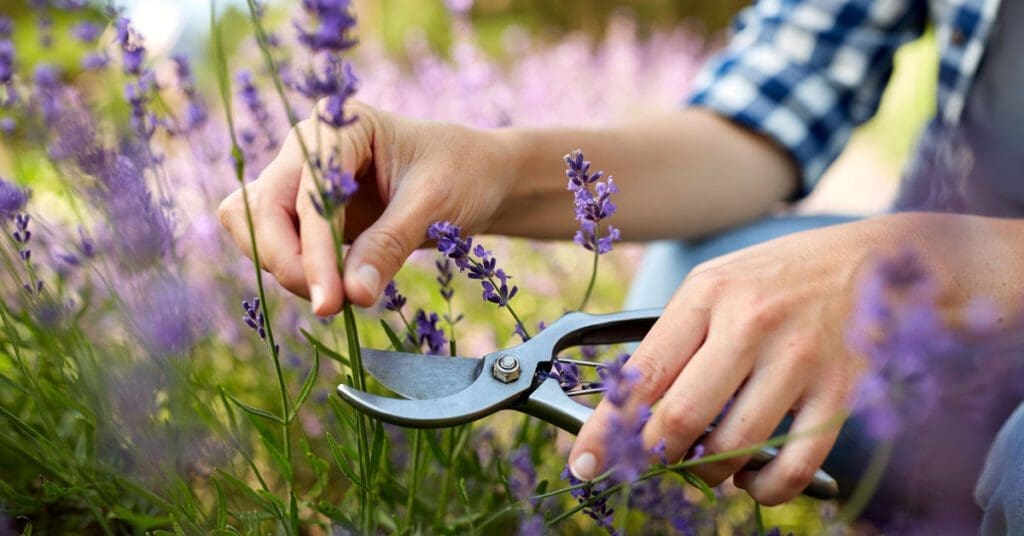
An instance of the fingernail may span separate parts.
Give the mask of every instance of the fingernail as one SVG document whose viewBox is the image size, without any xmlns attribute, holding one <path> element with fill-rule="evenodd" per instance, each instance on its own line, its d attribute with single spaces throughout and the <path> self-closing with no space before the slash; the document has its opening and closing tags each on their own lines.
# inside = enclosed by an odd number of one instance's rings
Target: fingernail
<svg viewBox="0 0 1024 536">
<path fill-rule="evenodd" d="M 315 314 L 323 305 L 325 300 L 325 293 L 324 289 L 321 285 L 315 284 L 310 286 L 310 296 L 312 309 Z"/>
<path fill-rule="evenodd" d="M 376 296 L 380 280 L 380 275 L 377 269 L 373 265 L 365 264 L 357 268 L 356 273 L 357 278 L 361 281 L 364 287 L 371 295 Z"/>
<path fill-rule="evenodd" d="M 570 465 L 570 470 L 574 477 L 583 481 L 588 481 L 593 478 L 596 468 L 596 458 L 591 452 L 585 452 L 576 458 L 576 460 Z"/>
</svg>

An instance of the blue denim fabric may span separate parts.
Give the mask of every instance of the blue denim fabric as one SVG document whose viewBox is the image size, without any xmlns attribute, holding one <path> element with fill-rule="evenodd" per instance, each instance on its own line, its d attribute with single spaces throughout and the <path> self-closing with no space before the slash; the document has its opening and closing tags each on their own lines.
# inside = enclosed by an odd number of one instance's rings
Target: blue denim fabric
<svg viewBox="0 0 1024 536">
<path fill-rule="evenodd" d="M 981 524 L 981 533 L 985 535 L 1024 534 L 1024 404 L 1021 404 L 1003 426 L 997 436 L 986 459 L 984 469 L 975 489 L 975 500 L 985 513 Z"/>
<path fill-rule="evenodd" d="M 698 241 L 684 242 L 655 242 L 650 245 L 626 299 L 625 308 L 629 309 L 664 306 L 691 269 L 703 262 L 724 254 L 791 233 L 854 221 L 855 218 L 839 216 L 788 216 L 766 219 Z M 982 534 L 1024 534 L 1024 403 L 1003 426 L 989 454 L 975 493 L 976 501 L 983 511 Z M 857 420 L 850 420 L 844 426 L 837 443 L 824 466 L 839 482 L 841 490 L 850 491 L 862 472 L 874 447 L 866 438 Z M 912 472 L 905 461 L 895 461 L 891 466 L 893 487 L 898 489 Z M 888 495 L 884 487 L 889 482 L 884 482 L 878 500 L 900 510 L 899 503 L 906 498 L 897 492 Z M 867 517 L 885 522 L 892 512 L 883 511 L 877 516 L 869 510 Z M 904 456 L 897 455 L 894 460 L 905 460 Z M 928 465 L 928 460 L 917 460 Z"/>
</svg>

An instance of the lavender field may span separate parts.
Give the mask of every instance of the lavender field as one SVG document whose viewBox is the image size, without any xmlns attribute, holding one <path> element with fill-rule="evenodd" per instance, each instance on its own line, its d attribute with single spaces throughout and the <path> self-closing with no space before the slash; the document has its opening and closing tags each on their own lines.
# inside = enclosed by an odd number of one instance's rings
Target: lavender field
<svg viewBox="0 0 1024 536">
<path fill-rule="evenodd" d="M 383 392 L 361 369 L 359 347 L 476 357 L 517 343 L 568 311 L 611 312 L 620 308 L 645 247 L 616 231 L 615 182 L 570 147 L 552 147 L 551 159 L 567 164 L 566 214 L 575 212 L 581 231 L 558 242 L 531 242 L 488 236 L 468 238 L 442 221 L 422 234 L 438 247 L 416 252 L 377 306 L 320 318 L 241 253 L 218 222 L 219 202 L 263 171 L 296 125 L 322 100 L 316 119 L 340 131 L 361 119 L 346 112 L 352 98 L 410 118 L 455 122 L 483 130 L 511 126 L 597 126 L 671 109 L 681 103 L 715 39 L 686 24 L 640 32 L 637 19 L 621 12 L 604 21 L 601 36 L 580 32 L 544 38 L 518 27 L 500 35 L 501 54 L 486 49 L 471 15 L 472 1 L 447 0 L 444 15 L 451 46 L 440 50 L 424 36 L 411 31 L 398 51 L 361 25 L 360 13 L 343 0 L 247 4 L 209 15 L 208 44 L 193 56 L 153 50 L 124 10 L 88 0 L 39 0 L 0 9 L 0 252 L 5 272 L 0 293 L 0 534 L 770 534 L 873 533 L 872 522 L 858 520 L 902 431 L 964 393 L 949 387 L 985 381 L 969 364 L 977 354 L 1010 354 L 981 303 L 968 334 L 952 333 L 935 313 L 928 272 L 912 256 L 881 263 L 865 284 L 850 330 L 850 342 L 874 364 L 855 410 L 879 445 L 857 486 L 839 502 L 804 499 L 765 509 L 728 483 L 712 489 L 687 471 L 705 459 L 659 460 L 639 444 L 637 425 L 627 421 L 616 436 L 616 468 L 591 484 L 576 481 L 564 466 L 572 437 L 539 420 L 509 412 L 451 429 L 415 430 L 385 425 L 353 410 L 333 393 L 339 382 Z M 566 390 L 600 384 L 609 394 L 631 387 L 622 346 L 567 350 L 566 356 L 602 360 L 600 376 L 588 377 L 567 365 L 552 368 Z M 320 182 L 312 203 L 332 222 L 361 187 L 335 163 L 308 153 Z M 1016 365 L 1008 358 L 983 373 L 998 374 Z M 343 255 L 344 229 L 335 229 L 335 247 Z"/>
</svg>

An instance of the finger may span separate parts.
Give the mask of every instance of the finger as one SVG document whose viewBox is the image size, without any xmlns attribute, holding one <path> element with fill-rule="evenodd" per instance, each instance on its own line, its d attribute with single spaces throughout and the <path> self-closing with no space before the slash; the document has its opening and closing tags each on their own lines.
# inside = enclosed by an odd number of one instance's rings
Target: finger
<svg viewBox="0 0 1024 536">
<path fill-rule="evenodd" d="M 805 390 L 806 376 L 802 368 L 803 361 L 787 360 L 771 365 L 756 368 L 747 382 L 743 385 L 728 411 L 712 432 L 701 442 L 705 448 L 705 455 L 726 453 L 749 447 L 769 439 L 774 431 Z M 703 464 L 694 467 L 692 472 L 714 487 L 741 469 L 751 456 L 747 455 L 731 458 L 718 462 Z"/>
<path fill-rule="evenodd" d="M 242 188 L 231 194 L 220 204 L 219 213 L 221 221 L 243 253 L 250 258 L 254 257 L 252 238 L 254 234 L 260 258 L 260 267 L 270 272 L 281 285 L 291 292 L 304 297 L 308 296 L 308 290 L 299 258 L 300 244 L 296 226 L 295 195 L 302 158 L 295 128 L 279 153 L 262 172 L 257 180 L 245 185 L 254 232 L 250 234 Z"/>
<path fill-rule="evenodd" d="M 612 432 L 610 422 L 613 415 L 620 411 L 635 411 L 639 405 L 651 406 L 669 386 L 704 341 L 708 324 L 708 309 L 685 287 L 672 299 L 660 318 L 653 326 L 626 364 L 624 370 L 634 372 L 638 380 L 633 384 L 625 409 L 616 407 L 607 399 L 602 401 L 580 431 L 569 457 L 571 470 L 576 477 L 582 480 L 588 480 L 598 475 L 607 462 L 605 446 L 608 435 Z"/>
<path fill-rule="evenodd" d="M 725 337 L 711 335 L 710 339 L 700 348 L 666 392 L 643 431 L 643 437 L 645 445 L 654 445 L 664 440 L 666 457 L 670 460 L 678 460 L 705 431 L 750 373 L 753 366 L 754 350 Z"/>
<path fill-rule="evenodd" d="M 278 194 L 265 191 L 255 183 L 250 183 L 246 188 L 252 217 L 253 233 L 249 233 L 249 224 L 245 209 L 245 202 L 241 188 L 232 194 L 221 203 L 219 210 L 221 222 L 244 254 L 250 258 L 254 258 L 252 238 L 255 235 L 260 267 L 272 274 L 279 284 L 291 292 L 306 297 L 307 289 L 299 258 L 300 248 L 293 215 L 288 209 L 271 197 Z"/>
<path fill-rule="evenodd" d="M 807 402 L 798 412 L 789 433 L 791 437 L 780 450 L 776 458 L 759 471 L 738 473 L 734 479 L 736 485 L 746 490 L 761 504 L 769 506 L 780 504 L 797 496 L 806 488 L 834 445 L 840 431 L 840 424 L 847 414 L 843 401 L 833 396 L 825 395 L 808 398 Z"/>
<path fill-rule="evenodd" d="M 399 192 L 391 199 L 381 216 L 359 235 L 353 243 L 345 264 L 345 295 L 355 304 L 366 307 L 375 303 L 387 282 L 393 279 L 407 258 L 424 243 L 428 226 L 439 217 L 433 207 L 438 205 L 430 201 L 429 193 L 404 191 Z"/>
<path fill-rule="evenodd" d="M 308 284 L 310 300 L 313 313 L 319 316 L 326 316 L 339 313 L 343 300 L 343 291 L 341 277 L 338 268 L 334 237 L 332 233 L 331 224 L 341 228 L 342 221 L 329 222 L 314 204 L 314 199 L 320 199 L 310 165 L 306 164 L 302 166 L 301 186 L 294 201 L 299 217 L 301 248 L 301 266 Z M 337 211 L 333 217 L 339 220 L 344 217 L 343 211 Z"/>
</svg>

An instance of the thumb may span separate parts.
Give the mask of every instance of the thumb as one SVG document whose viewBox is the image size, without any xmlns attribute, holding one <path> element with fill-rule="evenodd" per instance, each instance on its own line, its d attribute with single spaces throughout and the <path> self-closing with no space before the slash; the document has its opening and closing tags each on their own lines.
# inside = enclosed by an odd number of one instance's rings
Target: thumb
<svg viewBox="0 0 1024 536">
<path fill-rule="evenodd" d="M 378 220 L 361 233 L 351 246 L 345 265 L 344 284 L 345 296 L 356 305 L 368 307 L 375 303 L 387 282 L 391 280 L 414 250 L 424 243 L 431 213 L 422 195 L 407 200 L 401 195 L 397 195 L 389 204 Z"/>
</svg>

